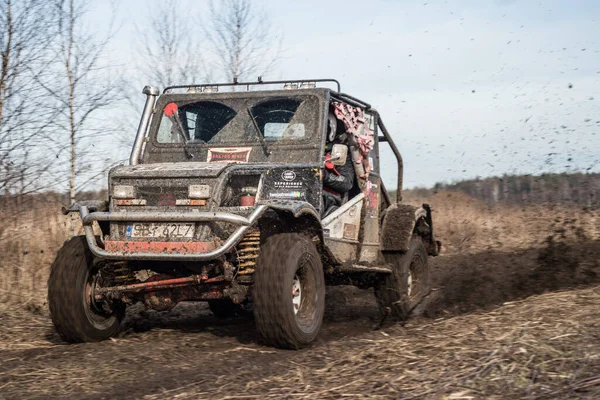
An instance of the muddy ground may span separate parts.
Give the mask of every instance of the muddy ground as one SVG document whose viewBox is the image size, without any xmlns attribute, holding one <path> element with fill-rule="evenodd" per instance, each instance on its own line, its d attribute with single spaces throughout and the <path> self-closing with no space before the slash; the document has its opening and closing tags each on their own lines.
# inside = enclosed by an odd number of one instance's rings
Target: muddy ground
<svg viewBox="0 0 600 400">
<path fill-rule="evenodd" d="M 217 399 L 270 398 L 316 399 L 323 398 L 433 398 L 437 399 L 522 398 L 600 398 L 600 241 L 574 244 L 553 243 L 544 248 L 513 252 L 488 251 L 464 255 L 446 255 L 432 260 L 435 289 L 425 315 L 403 324 L 386 321 L 379 330 L 381 319 L 371 292 L 344 287 L 328 290 L 328 311 L 323 332 L 314 347 L 299 351 L 278 350 L 262 345 L 250 318 L 215 319 L 204 304 L 185 303 L 166 313 L 131 309 L 119 337 L 100 343 L 69 345 L 62 342 L 54 332 L 45 311 L 33 308 L 25 310 L 0 304 L 0 399 L 59 398 L 96 399 L 136 398 L 147 399 L 175 398 L 180 399 L 213 398 Z"/>
</svg>

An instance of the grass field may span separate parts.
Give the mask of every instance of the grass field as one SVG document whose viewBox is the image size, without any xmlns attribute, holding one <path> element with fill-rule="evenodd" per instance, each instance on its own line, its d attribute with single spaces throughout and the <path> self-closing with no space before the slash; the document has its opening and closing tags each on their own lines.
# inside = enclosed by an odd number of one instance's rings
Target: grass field
<svg viewBox="0 0 600 400">
<path fill-rule="evenodd" d="M 546 247 L 550 241 L 556 243 L 575 243 L 600 237 L 600 211 L 549 204 L 544 205 L 512 206 L 495 206 L 458 192 L 440 192 L 429 198 L 417 198 L 409 190 L 404 195 L 404 201 L 415 204 L 429 203 L 433 206 L 434 226 L 437 238 L 443 242 L 442 254 L 457 254 L 479 252 L 489 250 L 514 250 Z M 11 208 L 0 211 L 0 217 L 3 221 L 0 232 L 0 301 L 15 301 L 20 304 L 27 304 L 35 308 L 44 307 L 46 294 L 46 282 L 51 264 L 58 249 L 73 234 L 83 234 L 77 215 L 65 216 L 60 213 L 61 204 L 54 198 L 36 198 L 25 211 L 17 212 Z"/>
<path fill-rule="evenodd" d="M 441 192 L 429 198 L 417 199 L 409 192 L 404 195 L 407 202 L 430 202 L 434 211 L 434 228 L 444 245 L 442 255 L 431 260 L 434 289 L 424 316 L 402 323 L 382 322 L 371 292 L 345 287 L 328 289 L 326 322 L 317 345 L 295 353 L 263 346 L 251 319 L 215 320 L 204 304 L 183 303 L 167 314 L 132 307 L 118 337 L 105 342 L 66 346 L 54 332 L 45 306 L 46 278 L 55 253 L 71 232 L 81 228 L 57 212 L 48 214 L 42 203 L 16 216 L 5 211 L 0 239 L 2 266 L 0 270 L 0 398 L 31 398 L 258 399 L 266 398 L 323 399 L 351 398 L 486 399 L 513 399 L 600 398 L 600 221 L 598 211 L 553 205 L 493 206 L 459 193 Z"/>
</svg>

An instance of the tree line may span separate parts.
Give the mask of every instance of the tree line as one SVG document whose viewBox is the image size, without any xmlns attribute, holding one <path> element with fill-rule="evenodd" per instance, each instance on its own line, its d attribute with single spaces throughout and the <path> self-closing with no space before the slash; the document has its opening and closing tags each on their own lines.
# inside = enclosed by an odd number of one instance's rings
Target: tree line
<svg viewBox="0 0 600 400">
<path fill-rule="evenodd" d="M 561 174 L 523 175 L 505 175 L 501 177 L 494 177 L 461 181 L 452 183 L 438 183 L 431 189 L 412 189 L 413 195 L 418 196 L 426 196 L 441 190 L 462 192 L 474 197 L 493 203 L 515 204 L 520 203 L 541 203 L 572 204 L 584 207 L 600 207 L 600 173 L 563 173 Z"/>
</svg>

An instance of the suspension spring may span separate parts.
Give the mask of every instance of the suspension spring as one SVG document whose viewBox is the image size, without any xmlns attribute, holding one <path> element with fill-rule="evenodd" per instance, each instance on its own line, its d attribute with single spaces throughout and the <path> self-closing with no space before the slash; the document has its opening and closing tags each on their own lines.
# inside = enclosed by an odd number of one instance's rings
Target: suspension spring
<svg viewBox="0 0 600 400">
<path fill-rule="evenodd" d="M 119 285 L 120 284 L 126 284 L 135 282 L 137 279 L 135 273 L 128 266 L 127 262 L 123 261 L 117 261 L 112 264 L 113 267 L 112 272 L 114 275 L 115 284 Z"/>
<path fill-rule="evenodd" d="M 260 232 L 256 229 L 247 233 L 237 246 L 238 270 L 238 275 L 246 275 L 254 273 L 254 269 L 255 269 L 260 250 Z"/>
</svg>

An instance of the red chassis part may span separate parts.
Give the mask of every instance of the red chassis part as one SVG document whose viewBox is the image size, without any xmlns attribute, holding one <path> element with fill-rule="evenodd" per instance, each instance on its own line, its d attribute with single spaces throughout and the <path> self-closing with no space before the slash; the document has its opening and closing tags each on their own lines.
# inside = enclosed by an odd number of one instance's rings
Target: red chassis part
<svg viewBox="0 0 600 400">
<path fill-rule="evenodd" d="M 143 282 L 116 286 L 102 287 L 95 287 L 93 297 L 96 301 L 111 300 L 130 301 L 135 299 L 144 301 L 146 305 L 156 310 L 167 310 L 175 306 L 178 302 L 185 301 L 221 299 L 225 297 L 224 292 L 229 285 L 231 279 L 227 280 L 224 275 L 209 278 L 207 274 L 203 273 L 179 278 L 174 278 L 168 275 L 155 275 Z M 105 249 L 112 252 L 127 253 L 135 252 L 168 254 L 209 252 L 216 247 L 214 242 L 164 242 L 142 241 L 113 241 L 107 240 L 105 244 Z"/>
<path fill-rule="evenodd" d="M 135 284 L 107 287 L 100 287 L 95 289 L 93 298 L 97 301 L 116 299 L 123 301 L 134 298 L 145 301 L 146 305 L 156 310 L 168 310 L 175 306 L 178 302 L 194 300 L 207 300 L 220 299 L 224 298 L 224 285 L 218 285 L 227 282 L 222 275 L 211 279 L 201 275 L 193 275 L 188 277 L 165 279 L 165 275 L 155 275 L 144 282 Z"/>
<path fill-rule="evenodd" d="M 95 298 L 98 300 L 102 299 L 108 293 L 121 293 L 119 294 L 145 292 L 170 289 L 177 289 L 185 287 L 196 286 L 203 284 L 216 284 L 225 282 L 225 278 L 221 276 L 212 278 L 207 278 L 200 275 L 193 275 L 188 277 L 168 279 L 149 279 L 145 282 L 135 284 L 107 287 L 95 288 Z"/>
</svg>

